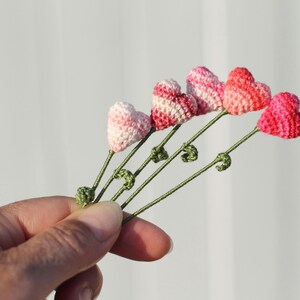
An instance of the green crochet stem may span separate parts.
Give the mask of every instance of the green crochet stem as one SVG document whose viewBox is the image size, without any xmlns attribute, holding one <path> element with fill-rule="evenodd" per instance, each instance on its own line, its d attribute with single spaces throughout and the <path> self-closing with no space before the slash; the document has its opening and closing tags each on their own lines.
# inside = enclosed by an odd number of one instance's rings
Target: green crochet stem
<svg viewBox="0 0 300 300">
<path fill-rule="evenodd" d="M 94 183 L 92 187 L 83 186 L 78 188 L 75 197 L 77 205 L 78 203 L 81 207 L 85 207 L 91 203 L 93 203 L 95 195 L 95 191 L 97 188 L 112 158 L 115 153 L 114 151 L 110 150 L 106 159 Z"/>
<path fill-rule="evenodd" d="M 137 196 L 142 189 L 160 173 L 163 169 L 181 153 L 188 146 L 192 143 L 202 134 L 216 122 L 222 117 L 228 114 L 227 110 L 223 110 L 214 118 L 209 122 L 191 138 L 185 143 L 167 159 L 152 175 L 142 183 L 140 187 L 136 189 L 133 193 L 121 206 L 122 210 L 123 209 L 133 200 L 133 198 Z"/>
<path fill-rule="evenodd" d="M 94 189 L 95 191 L 98 186 L 108 166 L 112 158 L 115 153 L 115 152 L 111 150 L 110 149 L 107 157 L 100 171 L 100 172 L 97 177 L 92 187 L 93 191 Z"/>
<path fill-rule="evenodd" d="M 151 161 L 158 162 L 160 161 L 168 158 L 168 154 L 167 153 L 163 148 L 165 145 L 177 131 L 181 126 L 181 124 L 179 124 L 173 127 L 173 128 L 160 144 L 154 148 L 153 149 L 148 157 L 142 164 L 133 174 L 134 178 L 136 178 Z M 124 184 L 111 199 L 112 201 L 116 201 L 121 194 L 126 190 L 128 190 Z"/>
<path fill-rule="evenodd" d="M 103 188 L 100 192 L 96 198 L 93 202 L 94 203 L 98 203 L 101 198 L 111 183 L 116 177 L 116 176 L 120 171 L 126 164 L 131 158 L 139 149 L 147 140 L 155 131 L 155 128 L 152 127 L 146 136 L 136 145 L 126 157 L 116 170 L 113 173 L 106 183 Z"/>
<path fill-rule="evenodd" d="M 196 178 L 216 164 L 222 162 L 222 164 L 216 167 L 218 171 L 223 171 L 230 167 L 231 161 L 229 154 L 252 136 L 260 130 L 256 126 L 250 133 L 245 136 L 226 151 L 218 154 L 214 160 L 201 169 L 185 180 L 158 198 L 154 200 L 132 214 L 127 217 L 123 220 L 123 224 L 128 222 L 140 214 L 163 200 L 184 186 L 191 181 Z"/>
</svg>

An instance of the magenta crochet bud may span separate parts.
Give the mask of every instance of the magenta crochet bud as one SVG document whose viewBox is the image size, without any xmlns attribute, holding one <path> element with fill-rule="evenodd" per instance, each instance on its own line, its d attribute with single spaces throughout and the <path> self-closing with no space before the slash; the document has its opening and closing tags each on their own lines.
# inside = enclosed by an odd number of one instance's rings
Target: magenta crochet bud
<svg viewBox="0 0 300 300">
<path fill-rule="evenodd" d="M 300 114 L 299 110 L 300 104 L 299 99 L 296 95 L 286 92 L 280 93 L 273 97 L 272 101 L 263 113 L 258 121 L 257 125 L 260 130 L 265 133 L 287 139 L 300 137 Z"/>
</svg>

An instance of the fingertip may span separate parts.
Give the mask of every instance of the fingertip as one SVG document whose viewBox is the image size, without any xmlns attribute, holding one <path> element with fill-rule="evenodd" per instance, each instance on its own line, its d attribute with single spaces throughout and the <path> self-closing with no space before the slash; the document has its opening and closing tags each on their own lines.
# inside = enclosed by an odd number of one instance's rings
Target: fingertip
<svg viewBox="0 0 300 300">
<path fill-rule="evenodd" d="M 112 201 L 103 201 L 103 202 L 92 205 L 89 207 L 80 211 L 80 213 L 77 219 L 85 224 L 93 233 L 96 238 L 99 242 L 103 242 L 116 234 L 118 234 L 121 228 L 122 220 L 122 212 L 120 206 L 116 203 Z"/>
<path fill-rule="evenodd" d="M 163 257 L 172 251 L 173 244 L 172 240 L 169 235 L 165 233 L 162 229 L 155 225 L 149 222 L 139 218 L 136 218 L 123 225 L 121 232 L 116 242 L 110 251 L 113 253 L 129 259 L 140 261 L 152 261 L 157 260 Z"/>
<path fill-rule="evenodd" d="M 78 274 L 70 279 L 66 281 L 56 289 L 55 300 L 70 300 L 91 299 L 95 299 L 100 292 L 102 287 L 103 281 L 103 277 L 99 268 L 96 265 L 91 268 L 85 271 Z M 86 298 L 89 294 L 91 298 Z"/>
</svg>

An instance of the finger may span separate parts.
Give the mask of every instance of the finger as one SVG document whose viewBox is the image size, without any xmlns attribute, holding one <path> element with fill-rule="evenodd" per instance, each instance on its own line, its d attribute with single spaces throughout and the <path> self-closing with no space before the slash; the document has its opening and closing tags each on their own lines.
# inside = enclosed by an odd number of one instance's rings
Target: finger
<svg viewBox="0 0 300 300">
<path fill-rule="evenodd" d="M 20 291 L 29 297 L 24 299 L 32 299 L 29 295 L 38 295 L 40 298 L 45 297 L 53 290 L 63 282 L 96 264 L 110 249 L 117 238 L 120 231 L 122 219 L 122 212 L 120 208 L 116 203 L 110 201 L 96 204 L 86 209 L 82 209 L 75 212 L 70 216 L 56 225 L 35 236 L 26 242 L 14 248 L 2 252 L 0 268 L 8 274 L 12 274 L 12 276 L 6 276 L 1 280 L 0 285 L 3 290 L 7 289 L 14 290 L 10 279 L 14 277 L 13 283 L 17 280 L 19 289 L 18 293 Z"/>
<path fill-rule="evenodd" d="M 113 246 L 110 252 L 118 255 L 123 257 L 139 261 L 151 261 L 156 260 L 161 258 L 172 250 L 173 243 L 170 237 L 161 229 L 155 225 L 142 219 L 138 218 L 134 218 L 129 222 L 123 225 L 121 232 L 117 240 Z"/>
<path fill-rule="evenodd" d="M 80 207 L 75 203 L 74 198 L 58 196 L 54 197 L 47 197 L 24 200 L 7 205 L 0 208 L 0 244 L 4 250 L 18 245 L 33 236 L 41 232 L 45 229 L 53 225 L 62 220 Z"/>
<path fill-rule="evenodd" d="M 0 244 L 4 250 L 20 244 L 29 238 L 41 232 L 45 229 L 55 224 L 65 218 L 73 212 L 78 210 L 78 206 L 75 202 L 73 198 L 58 196 L 54 197 L 48 197 L 25 200 L 2 207 L 0 211 L 4 213 L 0 215 Z M 162 257 L 172 249 L 172 242 L 169 236 L 162 230 L 153 224 L 144 220 L 139 218 L 135 218 L 123 226 L 120 236 L 111 252 L 123 257 L 135 260 L 147 261 L 156 260 Z"/>
<path fill-rule="evenodd" d="M 60 286 L 56 289 L 55 300 L 71 300 L 90 299 L 94 299 L 100 292 L 102 285 L 103 280 L 102 275 L 98 267 L 96 265 L 91 268 L 85 271 L 78 274 L 65 282 Z"/>
</svg>

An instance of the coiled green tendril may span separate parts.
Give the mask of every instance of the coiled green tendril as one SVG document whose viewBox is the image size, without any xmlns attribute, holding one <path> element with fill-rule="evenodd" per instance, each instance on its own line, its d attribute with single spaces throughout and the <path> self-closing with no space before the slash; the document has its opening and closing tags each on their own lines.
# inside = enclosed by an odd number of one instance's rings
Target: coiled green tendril
<svg viewBox="0 0 300 300">
<path fill-rule="evenodd" d="M 227 169 L 231 166 L 231 158 L 228 153 L 224 152 L 225 153 L 219 153 L 216 158 L 219 161 L 217 162 L 222 162 L 222 164 L 221 165 L 217 165 L 216 168 L 219 172 L 223 171 Z"/>
<path fill-rule="evenodd" d="M 155 163 L 157 163 L 161 161 L 165 160 L 169 158 L 168 152 L 163 148 L 165 147 L 154 147 L 151 151 L 151 160 Z"/>
<path fill-rule="evenodd" d="M 135 176 L 130 171 L 125 169 L 121 169 L 118 173 L 114 175 L 115 180 L 116 179 L 119 179 L 124 178 L 125 182 L 124 185 L 123 185 L 126 190 L 129 190 L 134 186 L 135 182 Z"/>
<path fill-rule="evenodd" d="M 192 145 L 185 145 L 183 149 L 184 154 L 181 155 L 181 157 L 182 161 L 186 163 L 187 162 L 192 162 L 197 160 L 198 158 L 198 151 L 196 147 Z"/>
</svg>

